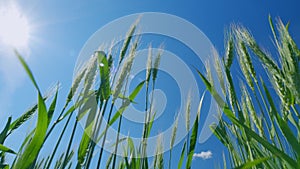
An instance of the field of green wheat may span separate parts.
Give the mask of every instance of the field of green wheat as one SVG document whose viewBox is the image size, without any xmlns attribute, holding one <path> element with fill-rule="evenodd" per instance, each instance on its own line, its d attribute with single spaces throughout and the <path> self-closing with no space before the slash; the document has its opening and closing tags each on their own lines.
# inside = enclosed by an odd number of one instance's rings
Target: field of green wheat
<svg viewBox="0 0 300 169">
<path fill-rule="evenodd" d="M 159 75 L 160 58 L 164 49 L 154 56 L 149 46 L 148 60 L 145 66 L 146 71 L 144 80 L 126 95 L 125 89 L 128 84 L 129 74 L 133 65 L 140 41 L 139 37 L 133 36 L 138 23 L 134 23 L 128 32 L 121 48 L 117 51 L 96 51 L 87 63 L 84 63 L 75 78 L 64 103 L 58 104 L 59 84 L 52 93 L 46 95 L 40 89 L 32 71 L 19 52 L 15 52 L 37 92 L 37 99 L 36 103 L 15 120 L 7 116 L 7 122 L 1 126 L 2 130 L 0 134 L 0 168 L 8 169 L 49 168 L 98 168 L 104 164 L 108 168 L 132 169 L 161 168 L 191 168 L 199 132 L 200 114 L 203 97 L 200 103 L 195 121 L 190 120 L 190 101 L 186 106 L 186 125 L 187 130 L 192 126 L 191 130 L 186 137 L 176 164 L 172 163 L 172 151 L 177 133 L 178 120 L 176 121 L 169 140 L 170 150 L 164 154 L 161 142 L 163 138 L 159 137 L 154 157 L 147 157 L 147 140 L 150 135 L 156 113 L 152 108 L 153 97 L 147 93 L 154 88 Z M 300 51 L 288 31 L 288 26 L 278 19 L 275 24 L 269 17 L 270 27 L 273 33 L 273 39 L 276 50 L 273 56 L 262 48 L 246 28 L 236 25 L 232 26 L 228 32 L 224 57 L 215 57 L 215 65 L 218 75 L 218 81 L 213 81 L 210 74 L 210 67 L 206 68 L 207 72 L 201 72 L 195 68 L 207 89 L 219 105 L 220 110 L 219 123 L 210 126 L 213 133 L 228 150 L 224 155 L 224 159 L 221 168 L 300 168 L 300 58 Z M 129 137 L 121 137 L 119 134 L 122 127 L 122 114 L 130 104 L 134 103 L 142 88 L 146 89 L 145 100 L 143 104 L 146 115 L 144 121 L 143 131 L 140 136 L 142 140 L 138 145 Z M 6 139 L 12 135 L 15 131 L 21 129 L 23 124 L 37 114 L 36 125 L 25 138 L 20 138 L 21 146 L 16 150 L 6 146 Z M 117 125 L 118 132 L 115 138 L 113 151 L 108 158 L 104 157 L 104 145 L 107 139 L 107 129 L 113 125 Z M 79 144 L 74 144 L 79 122 L 84 119 L 85 126 L 84 131 L 81 136 Z M 224 101 L 214 87 L 218 82 L 221 86 L 225 99 Z M 242 73 L 239 77 L 231 68 L 233 64 L 238 64 Z M 52 144 L 45 144 L 59 125 L 59 133 L 55 133 L 56 139 L 52 138 Z M 113 109 L 117 100 L 121 100 L 121 107 L 117 110 Z M 42 154 L 41 151 L 46 148 L 51 150 L 51 154 Z M 11 163 L 6 160 L 7 155 L 14 157 Z M 62 137 L 67 137 L 68 143 L 62 142 Z M 112 73 L 113 66 L 118 73 Z M 57 151 L 58 148 L 66 150 L 63 152 Z M 107 123 L 104 123 L 104 117 L 107 117 Z M 119 152 L 123 156 L 116 156 Z M 99 83 L 94 82 L 98 79 Z"/>
</svg>

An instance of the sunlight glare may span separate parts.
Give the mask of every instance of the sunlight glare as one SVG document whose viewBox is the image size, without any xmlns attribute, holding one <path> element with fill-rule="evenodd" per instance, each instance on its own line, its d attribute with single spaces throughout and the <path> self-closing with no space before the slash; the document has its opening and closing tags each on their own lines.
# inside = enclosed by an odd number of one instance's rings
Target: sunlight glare
<svg viewBox="0 0 300 169">
<path fill-rule="evenodd" d="M 21 12 L 17 7 L 14 6 L 3 8 L 0 8 L 0 41 L 4 44 L 17 48 L 22 47 L 23 47 L 27 48 L 30 35 L 30 27 L 27 19 Z"/>
</svg>

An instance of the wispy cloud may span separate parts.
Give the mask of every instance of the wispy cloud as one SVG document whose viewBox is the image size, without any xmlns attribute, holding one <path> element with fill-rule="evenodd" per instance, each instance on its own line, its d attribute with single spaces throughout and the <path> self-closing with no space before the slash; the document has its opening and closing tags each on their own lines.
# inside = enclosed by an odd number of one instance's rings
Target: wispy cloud
<svg viewBox="0 0 300 169">
<path fill-rule="evenodd" d="M 27 61 L 29 60 L 30 50 L 28 46 L 19 46 L 21 47 L 12 46 L 12 44 L 8 44 L 4 37 L 0 35 L 0 84 L 1 82 L 0 91 L 0 103 L 1 101 L 0 110 L 1 112 L 0 119 L 3 114 L 2 112 L 10 111 L 11 106 L 11 102 L 13 95 L 18 88 L 22 86 L 26 76 L 25 72 L 23 69 L 14 52 L 14 49 L 18 50 L 26 60 Z M 17 5 L 18 4 L 12 3 L 4 2 L 0 1 L 0 17 L 5 18 L 9 8 L 10 12 L 14 11 L 16 16 L 18 16 L 22 14 Z M 10 31 L 18 31 L 13 29 Z M 23 29 L 22 27 L 18 29 Z"/>
<path fill-rule="evenodd" d="M 212 158 L 212 154 L 213 155 L 211 151 L 209 150 L 207 151 L 203 151 L 199 153 L 194 153 L 193 156 L 195 158 L 203 158 L 201 159 L 206 160 Z"/>
<path fill-rule="evenodd" d="M 0 89 L 0 100 L 1 104 L 0 105 L 0 109 L 1 113 L 0 118 L 3 118 L 3 116 L 7 116 L 7 114 L 4 114 L 12 111 L 12 100 L 14 96 L 16 90 L 22 86 L 25 79 L 26 75 L 22 67 L 17 58 L 14 54 L 13 52 L 9 53 L 8 52 L 4 52 L 0 50 L 0 80 L 1 84 Z"/>
</svg>

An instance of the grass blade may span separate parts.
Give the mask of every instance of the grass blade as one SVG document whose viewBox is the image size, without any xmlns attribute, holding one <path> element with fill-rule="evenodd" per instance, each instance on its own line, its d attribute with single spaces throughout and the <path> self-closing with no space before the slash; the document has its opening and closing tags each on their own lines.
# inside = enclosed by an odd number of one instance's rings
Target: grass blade
<svg viewBox="0 0 300 169">
<path fill-rule="evenodd" d="M 26 169 L 30 167 L 37 157 L 42 146 L 44 142 L 44 139 L 46 135 L 48 124 L 48 116 L 46 106 L 44 101 L 40 94 L 38 96 L 38 118 L 37 125 L 35 130 L 34 135 L 31 141 L 26 147 L 18 159 L 16 163 L 13 167 L 15 169 L 24 168 Z"/>
<path fill-rule="evenodd" d="M 111 153 L 106 163 L 106 167 L 104 168 L 108 169 L 112 161 L 113 157 L 113 153 Z"/>
<path fill-rule="evenodd" d="M 198 71 L 198 73 L 205 84 L 207 88 L 213 96 L 219 105 L 220 109 L 221 107 L 224 113 L 230 120 L 233 124 L 239 127 L 244 129 L 248 136 L 249 137 L 254 139 L 264 146 L 267 149 L 273 154 L 287 162 L 290 166 L 297 166 L 297 162 L 282 151 L 275 146 L 269 143 L 268 141 L 261 137 L 249 128 L 246 125 L 236 118 L 234 114 L 230 109 L 224 102 L 221 98 L 216 92 L 215 90 L 210 84 L 204 76 Z"/>
<path fill-rule="evenodd" d="M 17 55 L 19 59 L 37 90 L 38 92 L 38 116 L 36 128 L 34 134 L 34 135 L 31 141 L 26 147 L 24 151 L 18 158 L 14 166 L 12 167 L 15 169 L 24 168 L 26 169 L 30 167 L 35 161 L 44 142 L 48 126 L 48 115 L 46 106 L 37 84 L 28 66 L 22 57 L 16 52 Z"/>
<path fill-rule="evenodd" d="M 7 136 L 8 131 L 10 127 L 11 119 L 13 118 L 9 117 L 7 121 L 6 125 L 2 132 L 0 134 L 0 144 L 3 144 Z"/>
<path fill-rule="evenodd" d="M 192 160 L 196 144 L 197 140 L 198 128 L 199 121 L 199 117 L 197 114 L 196 119 L 194 122 L 194 123 L 191 136 L 190 139 L 190 146 L 188 151 L 188 155 L 187 159 L 186 168 L 189 169 L 191 168 Z"/>
<path fill-rule="evenodd" d="M 51 104 L 50 105 L 48 112 L 48 126 L 49 124 L 50 123 L 54 113 L 56 107 L 58 94 L 58 87 L 57 85 L 57 89 L 53 100 Z"/>
<path fill-rule="evenodd" d="M 88 117 L 86 121 L 86 125 L 84 131 L 78 150 L 78 155 L 77 160 L 78 158 L 77 166 L 82 166 L 87 156 L 89 151 L 91 151 L 92 150 L 88 148 L 90 147 L 92 141 L 94 141 L 91 139 L 92 135 L 94 129 L 95 131 L 95 120 L 97 109 L 95 106 L 92 106 L 90 109 Z"/>
<path fill-rule="evenodd" d="M 96 53 L 97 54 L 99 69 L 101 82 L 99 91 L 100 93 L 96 96 L 101 98 L 99 99 L 102 101 L 103 101 L 108 99 L 111 93 L 110 84 L 110 69 L 108 61 L 104 52 L 101 51 Z"/>
<path fill-rule="evenodd" d="M 272 112 L 275 116 L 281 130 L 285 136 L 285 137 L 295 151 L 296 151 L 297 155 L 300 155 L 300 145 L 297 139 L 293 134 L 293 133 L 289 127 L 286 121 L 285 121 L 281 118 L 277 112 L 275 112 L 276 110 L 275 103 L 274 105 L 273 100 L 264 82 L 261 83 L 263 83 L 264 91 L 266 92 L 266 96 L 267 96 L 269 102 L 272 109 L 271 110 L 271 114 Z"/>
<path fill-rule="evenodd" d="M 31 71 L 23 58 L 16 50 L 15 53 L 22 65 L 30 79 L 35 87 L 38 91 L 40 93 L 39 87 L 38 86 Z"/>
<path fill-rule="evenodd" d="M 109 122 L 110 127 L 122 114 L 126 109 L 129 106 L 130 102 L 132 102 L 140 91 L 145 83 L 145 81 L 141 81 L 143 82 L 139 83 L 132 93 L 130 94 L 129 99 L 130 101 L 126 101 L 125 99 L 124 103 L 123 101 L 121 106 L 120 108 L 115 114 L 111 120 Z"/>
<path fill-rule="evenodd" d="M 235 168 L 236 169 L 250 169 L 258 165 L 259 164 L 260 164 L 270 159 L 270 157 L 265 157 L 263 158 L 255 159 L 255 160 L 247 162 L 240 166 Z"/>
<path fill-rule="evenodd" d="M 183 155 L 185 155 L 186 143 L 187 142 L 185 142 L 182 149 L 180 157 L 178 164 L 178 165 L 177 169 L 181 169 L 182 167 L 183 161 L 185 156 Z"/>
<path fill-rule="evenodd" d="M 0 145 L 0 151 L 9 153 L 16 154 L 14 151 L 7 147 L 1 144 Z"/>
</svg>

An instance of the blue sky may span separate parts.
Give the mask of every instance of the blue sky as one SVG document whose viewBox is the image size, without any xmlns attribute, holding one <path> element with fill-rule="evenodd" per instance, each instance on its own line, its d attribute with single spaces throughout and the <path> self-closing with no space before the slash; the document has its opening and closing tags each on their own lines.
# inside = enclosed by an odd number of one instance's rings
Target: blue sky
<svg viewBox="0 0 300 169">
<path fill-rule="evenodd" d="M 134 13 L 147 12 L 160 12 L 172 14 L 180 17 L 194 24 L 207 36 L 218 51 L 221 56 L 224 52 L 224 34 L 229 26 L 233 23 L 241 24 L 250 29 L 256 39 L 265 49 L 270 51 L 275 50 L 271 40 L 271 33 L 268 23 L 268 17 L 269 13 L 273 17 L 279 17 L 285 22 L 291 21 L 290 31 L 296 42 L 300 42 L 300 27 L 299 2 L 290 0 L 284 1 L 275 0 L 273 1 L 262 1 L 258 0 L 240 1 L 236 0 L 220 1 L 213 0 L 204 2 L 194 0 L 188 1 L 172 0 L 158 1 L 160 0 L 146 1 L 137 0 L 119 1 L 100 0 L 96 1 L 81 1 L 77 0 L 61 2 L 57 0 L 51 1 L 24 0 L 22 1 L 13 1 L 17 5 L 22 14 L 26 15 L 32 28 L 30 40 L 26 49 L 21 49 L 37 80 L 43 91 L 46 91 L 49 87 L 59 81 L 61 85 L 60 98 L 64 99 L 72 82 L 73 72 L 79 52 L 90 36 L 101 27 L 117 18 Z M 0 44 L 0 63 L 1 67 L 0 72 L 0 124 L 3 124 L 7 117 L 11 115 L 15 118 L 19 116 L 26 108 L 34 103 L 36 99 L 36 93 L 32 85 L 9 48 L 4 44 Z M 224 148 L 214 137 L 205 143 L 197 145 L 196 152 L 211 150 L 213 154 L 213 158 L 206 160 L 195 158 L 193 166 L 205 166 L 210 168 L 214 167 L 214 163 L 221 163 L 221 154 Z M 13 137 L 24 136 L 22 132 L 14 134 Z M 5 7 L 6 1 L 0 2 L 0 8 Z"/>
</svg>

